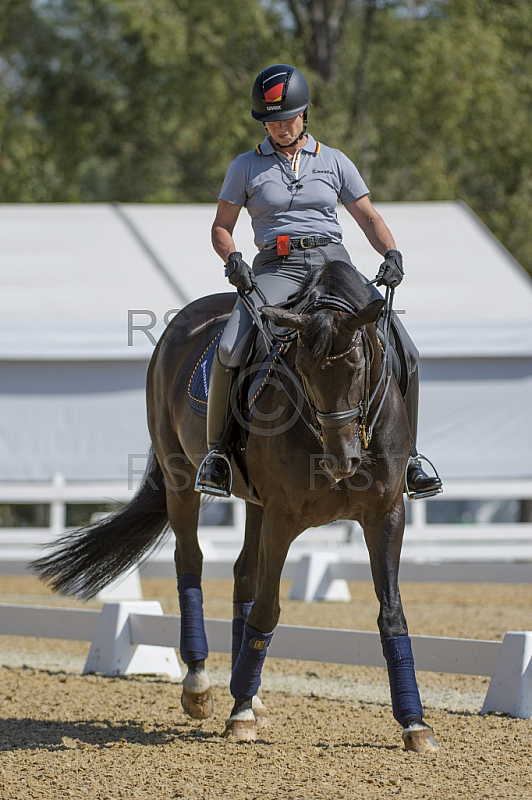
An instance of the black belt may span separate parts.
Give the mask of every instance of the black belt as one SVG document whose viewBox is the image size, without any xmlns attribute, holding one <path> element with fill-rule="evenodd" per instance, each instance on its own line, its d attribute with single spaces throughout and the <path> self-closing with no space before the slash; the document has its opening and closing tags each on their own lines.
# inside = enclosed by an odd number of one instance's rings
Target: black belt
<svg viewBox="0 0 532 800">
<path fill-rule="evenodd" d="M 300 249 L 304 250 L 328 245 L 328 244 L 332 243 L 332 239 L 325 236 L 313 235 L 315 236 L 307 236 L 299 238 L 290 239 L 290 250 L 296 250 Z"/>
</svg>

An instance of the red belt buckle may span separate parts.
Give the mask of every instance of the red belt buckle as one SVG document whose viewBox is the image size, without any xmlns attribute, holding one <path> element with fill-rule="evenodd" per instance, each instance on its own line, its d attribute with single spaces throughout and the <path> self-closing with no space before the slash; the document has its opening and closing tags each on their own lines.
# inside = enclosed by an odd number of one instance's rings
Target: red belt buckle
<svg viewBox="0 0 532 800">
<path fill-rule="evenodd" d="M 288 256 L 290 251 L 290 239 L 289 235 L 278 235 L 277 238 L 277 255 L 283 257 Z"/>
</svg>

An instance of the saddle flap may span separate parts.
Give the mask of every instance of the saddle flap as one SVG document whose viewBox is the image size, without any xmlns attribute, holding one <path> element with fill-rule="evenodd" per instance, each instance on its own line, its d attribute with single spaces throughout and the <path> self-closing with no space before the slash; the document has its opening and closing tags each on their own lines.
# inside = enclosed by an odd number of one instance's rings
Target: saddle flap
<svg viewBox="0 0 532 800">
<path fill-rule="evenodd" d="M 404 349 L 400 339 L 395 330 L 392 322 L 390 327 L 389 344 L 389 357 L 391 361 L 393 374 L 404 398 L 409 379 L 409 372 L 406 363 Z M 382 352 L 384 352 L 385 333 L 382 327 L 382 316 L 376 324 L 376 329 L 377 335 Z"/>
<path fill-rule="evenodd" d="M 190 405 L 193 410 L 200 415 L 206 417 L 207 413 L 208 389 L 213 360 L 219 340 L 222 334 L 223 329 L 213 338 L 201 355 L 194 368 L 189 380 L 187 389 Z"/>
<path fill-rule="evenodd" d="M 253 409 L 269 382 L 270 378 L 275 371 L 275 365 L 285 351 L 288 346 L 284 343 L 276 343 L 273 348 L 260 363 L 261 364 L 251 380 L 247 394 L 247 402 L 244 403 L 244 410 L 245 418 L 250 419 Z"/>
</svg>

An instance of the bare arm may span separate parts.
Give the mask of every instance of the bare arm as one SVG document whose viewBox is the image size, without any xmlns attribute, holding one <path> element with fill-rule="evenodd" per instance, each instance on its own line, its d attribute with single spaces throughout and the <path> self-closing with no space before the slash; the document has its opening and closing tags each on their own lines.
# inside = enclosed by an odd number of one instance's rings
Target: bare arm
<svg viewBox="0 0 532 800">
<path fill-rule="evenodd" d="M 373 206 L 368 196 L 366 195 L 349 203 L 345 206 L 350 215 L 354 218 L 372 246 L 378 253 L 384 256 L 387 251 L 391 249 L 397 249 L 393 236 L 380 215 Z"/>
<path fill-rule="evenodd" d="M 226 263 L 230 254 L 236 251 L 236 246 L 234 242 L 232 234 L 242 207 L 220 199 L 218 205 L 216 216 L 212 226 L 211 235 L 212 243 L 216 252 L 222 259 Z"/>
</svg>

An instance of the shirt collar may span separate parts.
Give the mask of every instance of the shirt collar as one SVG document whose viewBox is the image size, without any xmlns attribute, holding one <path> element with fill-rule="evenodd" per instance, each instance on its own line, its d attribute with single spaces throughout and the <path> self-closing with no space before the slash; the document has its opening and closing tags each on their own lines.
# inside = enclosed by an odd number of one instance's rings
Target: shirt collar
<svg viewBox="0 0 532 800">
<path fill-rule="evenodd" d="M 277 152 L 272 144 L 268 134 L 261 143 L 257 146 L 257 150 L 263 155 L 271 155 Z M 314 154 L 317 150 L 318 144 L 315 139 L 311 135 L 307 133 L 307 141 L 301 150 Z"/>
</svg>

